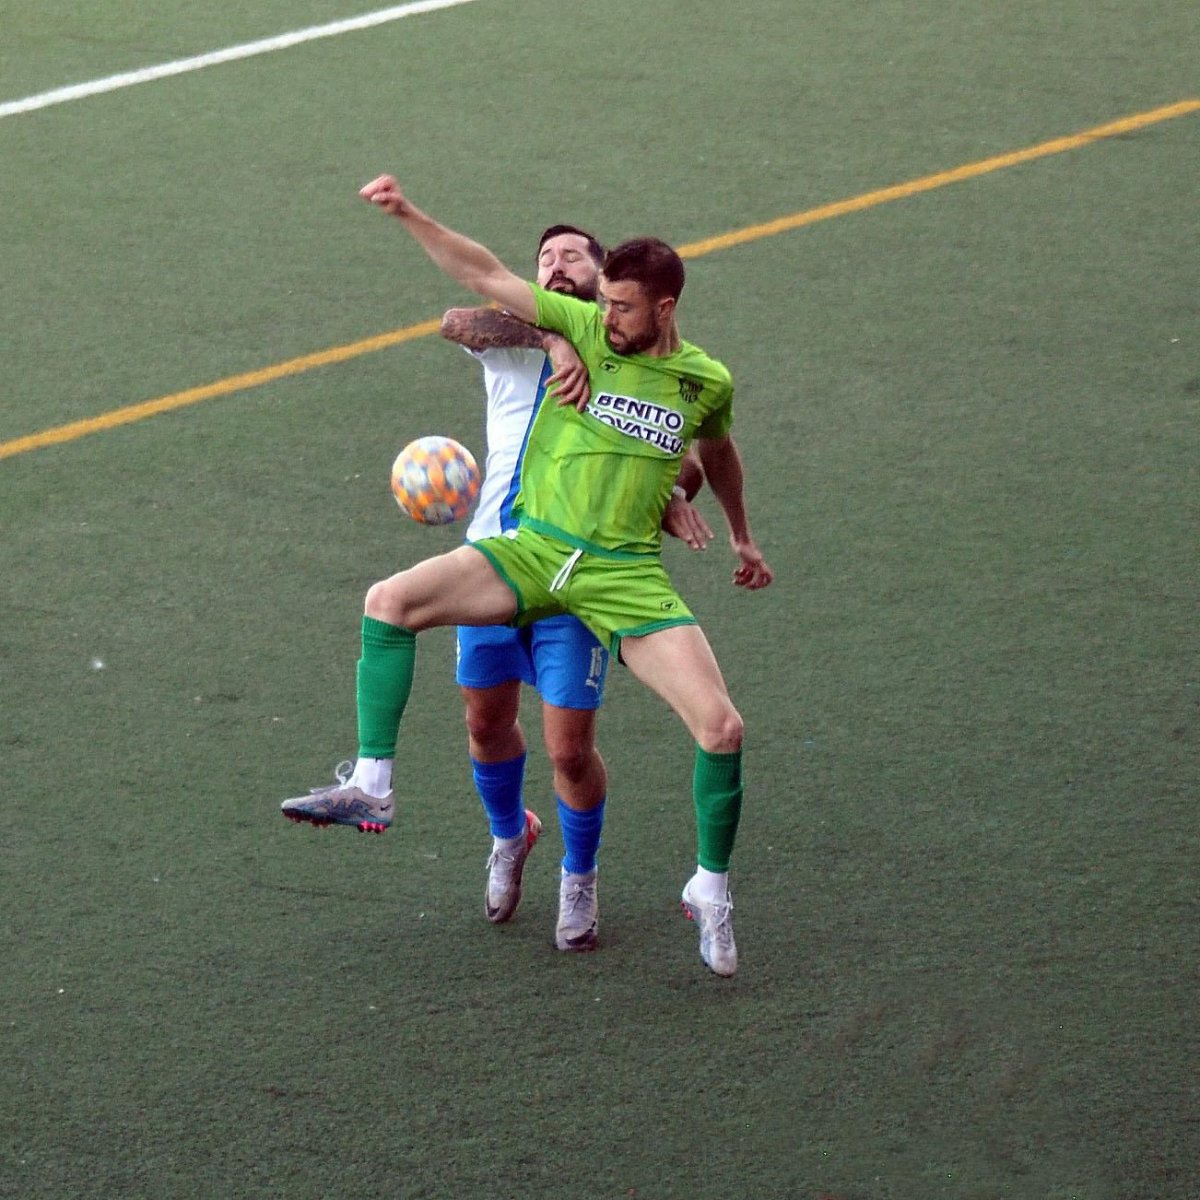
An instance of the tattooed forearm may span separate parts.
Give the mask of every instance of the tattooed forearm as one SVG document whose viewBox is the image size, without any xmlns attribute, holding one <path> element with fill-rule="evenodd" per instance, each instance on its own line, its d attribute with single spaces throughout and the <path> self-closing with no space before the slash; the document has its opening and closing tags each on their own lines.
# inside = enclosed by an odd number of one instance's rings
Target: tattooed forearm
<svg viewBox="0 0 1200 1200">
<path fill-rule="evenodd" d="M 506 312 L 490 307 L 458 308 L 447 311 L 443 317 L 440 330 L 442 337 L 473 350 L 484 350 L 498 347 L 543 349 L 543 331 Z"/>
</svg>

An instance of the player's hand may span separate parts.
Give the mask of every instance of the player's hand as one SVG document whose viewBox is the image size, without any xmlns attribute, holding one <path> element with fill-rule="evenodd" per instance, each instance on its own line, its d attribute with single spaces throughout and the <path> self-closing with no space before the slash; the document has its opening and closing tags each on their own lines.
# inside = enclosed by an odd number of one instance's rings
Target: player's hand
<svg viewBox="0 0 1200 1200">
<path fill-rule="evenodd" d="M 384 174 L 378 177 L 360 189 L 359 196 L 365 200 L 381 208 L 391 215 L 399 217 L 409 214 L 413 208 L 400 189 L 397 181 L 393 176 Z"/>
<path fill-rule="evenodd" d="M 591 395 L 587 369 L 574 347 L 564 336 L 548 334 L 545 338 L 546 353 L 555 372 L 546 381 L 547 394 L 554 397 L 559 407 L 570 405 L 583 412 Z"/>
<path fill-rule="evenodd" d="M 665 510 L 661 526 L 665 532 L 685 542 L 691 549 L 701 551 L 706 549 L 714 534 L 700 511 L 681 495 L 674 494 Z"/>
<path fill-rule="evenodd" d="M 735 569 L 732 579 L 733 584 L 753 591 L 768 586 L 775 576 L 752 538 L 740 541 L 731 537 L 731 545 L 739 560 L 739 566 Z"/>
</svg>

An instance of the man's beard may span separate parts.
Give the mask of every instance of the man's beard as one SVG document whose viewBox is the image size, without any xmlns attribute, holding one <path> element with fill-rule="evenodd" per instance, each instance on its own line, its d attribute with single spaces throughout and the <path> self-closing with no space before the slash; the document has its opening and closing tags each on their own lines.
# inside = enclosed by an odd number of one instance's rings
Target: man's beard
<svg viewBox="0 0 1200 1200">
<path fill-rule="evenodd" d="M 556 274 L 551 277 L 546 286 L 546 290 L 573 296 L 586 301 L 593 301 L 597 298 L 595 285 L 580 285 L 565 275 Z"/>
<path fill-rule="evenodd" d="M 609 334 L 609 344 L 618 355 L 627 356 L 644 352 L 658 340 L 660 332 L 658 328 L 654 327 L 632 337 L 626 337 L 620 349 L 612 341 L 612 333 Z"/>
</svg>

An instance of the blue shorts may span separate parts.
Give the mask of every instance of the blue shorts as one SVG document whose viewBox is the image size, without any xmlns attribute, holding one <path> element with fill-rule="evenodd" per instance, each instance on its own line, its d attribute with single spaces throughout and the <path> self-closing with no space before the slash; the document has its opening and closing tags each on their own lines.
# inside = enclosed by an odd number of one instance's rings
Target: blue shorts
<svg viewBox="0 0 1200 1200">
<path fill-rule="evenodd" d="M 456 682 L 462 687 L 487 688 L 517 679 L 535 688 L 544 702 L 566 709 L 594 710 L 601 706 L 610 655 L 589 630 L 576 618 L 566 614 L 548 617 L 518 629 L 505 626 L 458 626 Z"/>
</svg>

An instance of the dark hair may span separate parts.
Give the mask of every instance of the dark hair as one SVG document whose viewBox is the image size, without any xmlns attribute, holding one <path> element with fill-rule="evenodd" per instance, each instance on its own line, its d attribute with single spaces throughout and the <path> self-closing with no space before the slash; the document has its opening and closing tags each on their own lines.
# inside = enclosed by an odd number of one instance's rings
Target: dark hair
<svg viewBox="0 0 1200 1200">
<path fill-rule="evenodd" d="M 601 243 L 591 234 L 584 230 L 569 224 L 557 224 L 549 227 L 541 234 L 538 244 L 538 257 L 546 242 L 552 238 L 565 234 L 577 235 L 585 239 L 589 255 L 593 259 L 597 266 L 601 265 L 605 257 L 605 250 Z"/>
<path fill-rule="evenodd" d="M 678 300 L 685 283 L 684 265 L 677 253 L 666 243 L 656 238 L 635 238 L 622 243 L 608 252 L 603 262 L 602 271 L 605 279 L 611 282 L 631 280 L 641 284 L 650 298 L 656 300 L 666 297 Z"/>
</svg>

